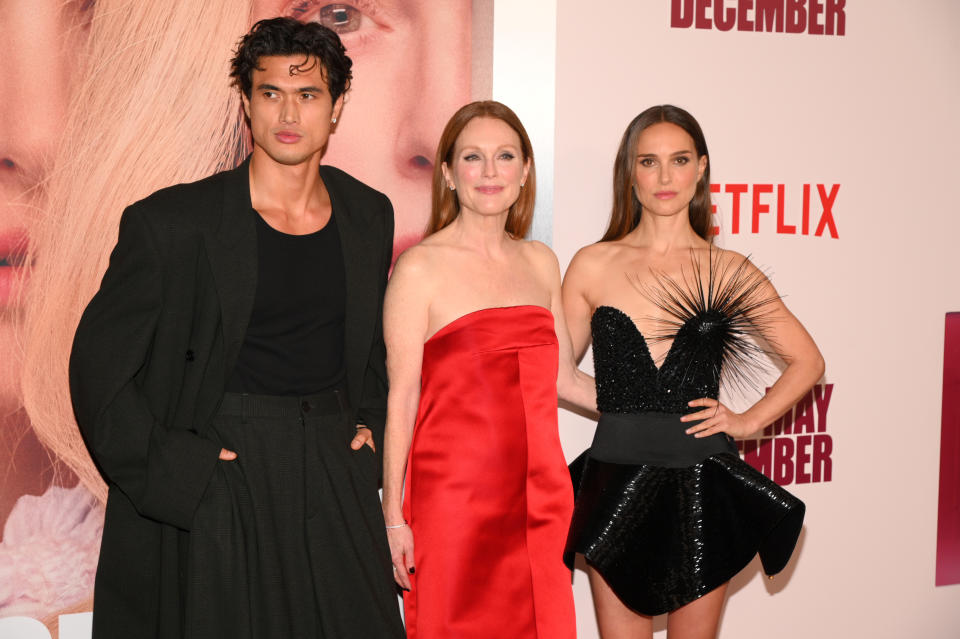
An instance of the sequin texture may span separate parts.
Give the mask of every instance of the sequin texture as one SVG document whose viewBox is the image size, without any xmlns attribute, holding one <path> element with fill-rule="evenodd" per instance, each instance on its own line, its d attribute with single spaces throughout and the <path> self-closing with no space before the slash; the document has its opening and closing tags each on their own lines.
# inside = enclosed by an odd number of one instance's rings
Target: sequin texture
<svg viewBox="0 0 960 639">
<path fill-rule="evenodd" d="M 581 553 L 629 607 L 649 616 L 671 611 L 713 590 L 735 576 L 759 551 L 765 572 L 772 575 L 784 568 L 795 547 L 804 516 L 804 504 L 730 452 L 712 454 L 687 467 L 669 467 L 646 463 L 615 463 L 591 457 L 588 451 L 571 465 L 577 499 L 564 559 L 572 568 L 575 553 Z M 767 310 L 774 298 L 762 296 L 764 277 L 746 262 L 722 264 L 712 251 L 705 274 L 696 258 L 679 281 L 658 274 L 655 286 L 637 288 L 669 316 L 650 340 L 673 340 L 659 370 L 652 358 L 646 340 L 630 317 L 614 307 L 598 306 L 591 321 L 598 402 L 601 412 L 622 414 L 638 429 L 673 422 L 673 428 L 687 428 L 678 418 L 694 410 L 686 405 L 692 398 L 717 397 L 721 381 L 742 385 L 751 383 L 761 357 Z M 651 432 L 638 430 L 637 441 L 649 441 Z"/>
<path fill-rule="evenodd" d="M 649 411 L 672 413 L 693 412 L 686 404 L 693 399 L 718 396 L 722 370 L 728 382 L 739 387 L 751 386 L 765 360 L 761 342 L 775 346 L 767 334 L 768 309 L 777 296 L 764 295 L 764 275 L 751 268 L 746 257 L 738 263 L 721 264 L 719 254 L 711 252 L 706 274 L 696 257 L 678 280 L 662 274 L 655 274 L 656 287 L 638 285 L 639 292 L 655 303 L 668 316 L 649 341 L 672 341 L 659 369 L 652 359 L 646 339 L 627 314 L 612 306 L 599 306 L 592 317 L 591 326 L 599 408 L 601 412 L 638 413 Z"/>
</svg>

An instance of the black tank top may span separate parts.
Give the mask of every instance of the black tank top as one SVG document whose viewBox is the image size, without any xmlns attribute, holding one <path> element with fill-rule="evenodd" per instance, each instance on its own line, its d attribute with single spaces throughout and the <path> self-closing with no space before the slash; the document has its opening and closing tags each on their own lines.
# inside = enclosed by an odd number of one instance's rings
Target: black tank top
<svg viewBox="0 0 960 639">
<path fill-rule="evenodd" d="M 291 235 L 273 229 L 256 211 L 251 210 L 256 219 L 258 275 L 255 297 L 245 338 L 235 368 L 227 386 L 227 391 L 287 396 L 309 395 L 335 386 L 344 378 L 343 348 L 346 292 L 343 256 L 334 213 L 322 229 L 306 235 Z"/>
</svg>

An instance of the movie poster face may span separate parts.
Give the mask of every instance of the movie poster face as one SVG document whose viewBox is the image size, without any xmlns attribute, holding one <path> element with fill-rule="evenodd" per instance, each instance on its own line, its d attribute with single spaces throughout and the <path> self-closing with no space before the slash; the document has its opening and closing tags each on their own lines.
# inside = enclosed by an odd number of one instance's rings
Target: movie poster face
<svg viewBox="0 0 960 639">
<path fill-rule="evenodd" d="M 434 156 L 442 127 L 456 109 L 473 99 L 490 97 L 492 2 L 407 0 L 324 2 L 317 0 L 216 0 L 212 2 L 132 3 L 125 0 L 0 0 L 0 37 L 7 51 L 0 82 L 5 98 L 0 105 L 0 525 L 0 617 L 22 616 L 38 620 L 54 633 L 60 616 L 90 610 L 106 490 L 75 426 L 66 380 L 66 363 L 78 315 L 97 288 L 125 206 L 164 186 L 197 179 L 238 164 L 251 147 L 237 92 L 226 75 L 237 40 L 259 19 L 281 16 L 322 23 L 339 34 L 353 62 L 353 84 L 325 152 L 324 163 L 337 166 L 388 195 L 395 208 L 395 255 L 421 239 L 429 213 Z"/>
</svg>

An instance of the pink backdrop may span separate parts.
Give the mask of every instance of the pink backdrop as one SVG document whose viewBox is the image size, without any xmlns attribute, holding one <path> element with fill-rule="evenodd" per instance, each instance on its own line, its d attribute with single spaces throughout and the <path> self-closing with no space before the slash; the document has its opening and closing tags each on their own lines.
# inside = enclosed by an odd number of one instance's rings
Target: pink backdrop
<svg viewBox="0 0 960 639">
<path fill-rule="evenodd" d="M 807 502 L 807 516 L 798 551 L 783 574 L 768 582 L 755 563 L 733 580 L 720 637 L 957 638 L 960 626 L 960 585 L 935 586 L 945 312 L 960 310 L 956 246 L 960 225 L 950 194 L 960 131 L 955 115 L 960 109 L 960 41 L 956 36 L 960 6 L 946 0 L 905 3 L 894 0 L 754 0 L 612 1 L 588 8 L 572 0 L 558 0 L 554 246 L 563 265 L 581 245 L 599 238 L 609 214 L 614 151 L 629 120 L 648 105 L 671 102 L 692 111 L 703 127 L 711 153 L 718 244 L 743 252 L 771 271 L 773 283 L 816 340 L 828 363 L 822 383 L 786 418 L 744 445 L 745 457 Z M 571 459 L 589 443 L 594 428 L 590 422 L 561 411 L 561 428 L 566 453 Z M 577 571 L 574 578 L 580 638 L 597 638 L 585 574 Z M 832 36 L 825 21 L 833 10 Z"/>
<path fill-rule="evenodd" d="M 734 580 L 720 637 L 955 637 L 960 626 L 960 584 L 937 585 L 937 553 L 946 313 L 960 309 L 955 248 L 960 226 L 949 192 L 960 134 L 959 40 L 960 8 L 951 0 L 665 0 L 588 3 L 577 0 L 528 0 L 523 3 L 474 1 L 468 42 L 473 68 L 445 85 L 436 71 L 406 83 L 415 95 L 431 80 L 441 98 L 412 104 L 451 110 L 469 72 L 462 100 L 489 94 L 515 107 L 531 131 L 540 165 L 539 223 L 564 266 L 578 248 L 599 238 L 609 213 L 611 169 L 618 140 L 629 119 L 651 104 L 674 102 L 699 118 L 710 145 L 719 244 L 746 253 L 772 271 L 774 284 L 813 335 L 827 359 L 827 375 L 803 402 L 761 435 L 741 444 L 746 458 L 807 501 L 808 516 L 797 554 L 785 573 L 768 583 L 755 563 Z M 72 472 L 39 444 L 19 401 L 21 370 L 48 364 L 22 360 L 24 307 L 16 294 L 18 274 L 27 257 L 24 238 L 65 221 L 43 206 L 55 152 L 69 129 L 70 96 L 89 88 L 73 71 L 81 67 L 96 14 L 111 6 L 134 12 L 130 0 L 0 0 L 0 37 L 12 53 L 0 81 L 0 307 L 0 542 L 0 637 L 82 639 L 89 634 L 89 594 L 101 510 Z M 561 410 L 561 434 L 568 459 L 590 444 L 593 423 Z M 585 573 L 574 573 L 579 637 L 598 638 Z M 386 63 L 358 62 L 356 116 L 361 123 L 360 85 Z M 415 16 L 419 2 L 393 0 L 394 15 Z M 229 8 L 241 32 L 250 21 L 235 2 Z M 375 41 L 354 33 L 355 45 L 375 54 Z M 123 122 L 137 117 L 137 103 L 117 113 Z M 158 22 L 141 25 L 148 34 L 166 25 L 158 11 Z M 261 12 L 287 3 L 256 0 Z M 390 193 L 389 177 L 369 178 Z M 18 517 L 7 517 L 17 500 L 25 504 Z M 212 12 L 212 3 L 177 2 Z M 732 396 L 731 403 L 742 406 L 752 398 Z M 437 112 L 428 120 L 440 125 L 446 116 Z"/>
</svg>

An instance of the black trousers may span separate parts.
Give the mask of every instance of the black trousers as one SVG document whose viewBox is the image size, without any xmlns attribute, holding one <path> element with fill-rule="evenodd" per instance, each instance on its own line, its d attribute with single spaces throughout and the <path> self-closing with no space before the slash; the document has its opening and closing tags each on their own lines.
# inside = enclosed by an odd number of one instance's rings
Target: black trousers
<svg viewBox="0 0 960 639">
<path fill-rule="evenodd" d="M 306 397 L 277 397 L 227 393 L 214 424 L 214 434 L 222 446 L 239 454 L 235 461 L 220 461 L 196 514 L 190 537 L 186 569 L 185 637 L 192 639 L 219 637 L 234 639 L 301 638 L 346 639 L 403 637 L 377 485 L 377 458 L 367 445 L 355 452 L 348 446 L 355 434 L 355 425 L 347 422 L 344 392 L 337 390 Z"/>
</svg>

